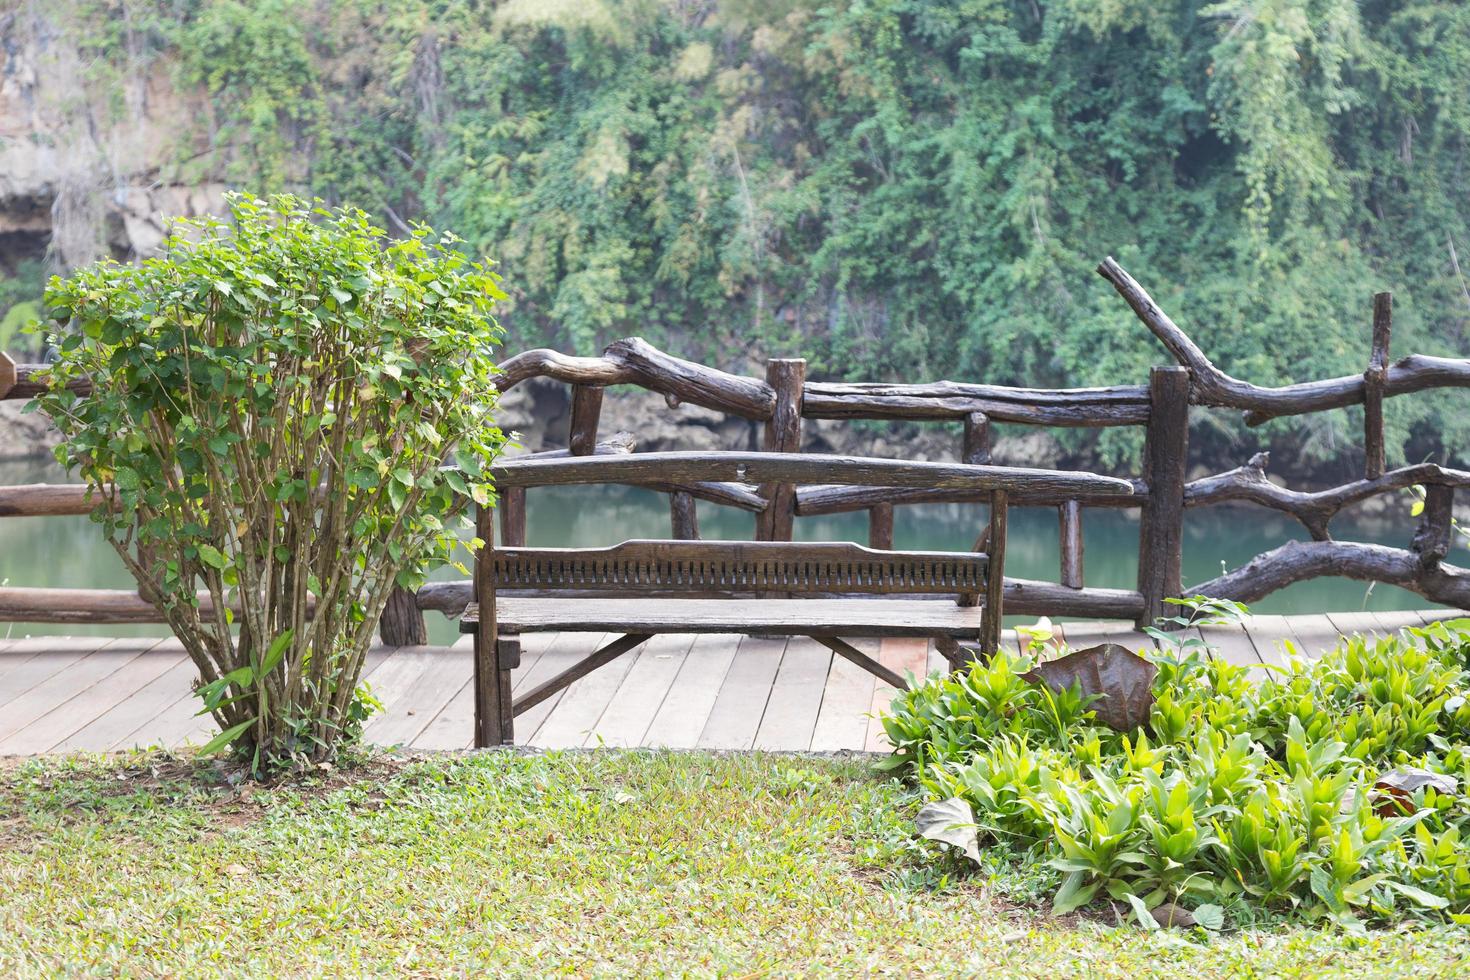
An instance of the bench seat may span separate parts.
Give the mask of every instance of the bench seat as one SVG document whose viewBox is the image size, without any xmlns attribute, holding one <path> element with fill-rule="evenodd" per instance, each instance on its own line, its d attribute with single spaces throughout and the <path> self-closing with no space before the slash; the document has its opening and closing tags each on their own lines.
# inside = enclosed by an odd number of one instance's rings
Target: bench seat
<svg viewBox="0 0 1470 980">
<path fill-rule="evenodd" d="M 948 637 L 976 639 L 981 629 L 983 610 L 980 606 L 960 606 L 945 600 L 777 599 L 593 598 L 572 596 L 551 598 L 502 596 L 497 601 L 497 628 L 506 633 L 563 631 L 639 633 L 757 633 L 779 635 L 879 637 Z M 478 622 L 478 604 L 470 604 L 461 621 L 462 632 L 473 632 Z"/>
</svg>

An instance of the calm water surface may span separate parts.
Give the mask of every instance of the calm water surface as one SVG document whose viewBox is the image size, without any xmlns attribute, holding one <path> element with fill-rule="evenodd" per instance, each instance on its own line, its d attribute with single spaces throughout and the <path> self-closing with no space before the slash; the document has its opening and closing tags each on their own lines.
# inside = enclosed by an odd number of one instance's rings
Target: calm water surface
<svg viewBox="0 0 1470 980">
<path fill-rule="evenodd" d="M 134 584 L 96 526 L 87 518 L 0 518 L 0 580 L 15 586 L 131 588 Z M 533 490 L 528 497 L 528 535 L 531 546 L 609 546 L 625 539 L 665 537 L 670 529 L 666 496 L 649 491 L 616 487 L 562 487 Z M 1183 577 L 1187 584 L 1209 579 L 1289 540 L 1309 537 L 1296 521 L 1259 509 L 1212 508 L 1187 514 Z M 1289 587 L 1254 605 L 1255 611 L 1270 613 L 1414 609 L 1431 604 L 1398 587 L 1322 578 Z M 1093 508 L 1084 516 L 1086 581 L 1089 586 L 1131 588 L 1137 584 L 1137 513 Z M 966 550 L 985 521 L 983 506 L 954 504 L 898 507 L 895 514 L 895 545 L 901 549 Z M 1059 547 L 1055 509 L 1012 508 L 1006 570 L 1011 576 L 1057 581 Z M 1410 519 L 1359 521 L 1344 513 L 1332 527 L 1338 538 L 1405 547 L 1413 529 Z M 795 527 L 798 539 L 867 542 L 866 514 L 858 513 L 797 519 Z M 702 502 L 698 504 L 701 533 L 707 538 L 750 539 L 753 529 L 753 515 Z M 110 635 L 161 633 L 163 627 L 0 625 L 0 635 L 96 633 Z M 43 463 L 0 463 L 0 483 L 70 482 L 53 464 Z M 455 626 L 436 613 L 427 615 L 433 641 L 449 643 L 456 635 Z M 458 578 L 458 573 L 448 569 L 440 578 Z"/>
</svg>

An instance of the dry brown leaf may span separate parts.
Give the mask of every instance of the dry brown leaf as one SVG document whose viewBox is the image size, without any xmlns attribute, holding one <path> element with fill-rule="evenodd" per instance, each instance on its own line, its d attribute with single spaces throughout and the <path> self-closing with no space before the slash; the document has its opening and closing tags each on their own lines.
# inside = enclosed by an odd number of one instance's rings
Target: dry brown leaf
<svg viewBox="0 0 1470 980">
<path fill-rule="evenodd" d="M 1098 722 L 1118 731 L 1130 731 L 1147 724 L 1154 699 L 1151 686 L 1158 669 L 1155 665 L 1117 644 L 1107 643 L 1077 651 L 1057 660 L 1040 663 L 1021 677 L 1034 683 L 1042 682 L 1055 691 L 1065 691 L 1079 684 L 1084 696 L 1101 695 L 1091 705 Z"/>
</svg>

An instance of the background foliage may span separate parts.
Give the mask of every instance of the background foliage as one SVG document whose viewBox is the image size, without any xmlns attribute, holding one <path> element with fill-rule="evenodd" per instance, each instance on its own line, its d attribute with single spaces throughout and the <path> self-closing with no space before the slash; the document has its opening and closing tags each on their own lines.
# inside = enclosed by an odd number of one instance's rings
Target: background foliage
<svg viewBox="0 0 1470 980">
<path fill-rule="evenodd" d="M 515 348 L 545 343 L 586 353 L 631 332 L 681 353 L 737 367 L 750 352 L 805 353 L 818 373 L 1058 384 L 1135 382 L 1165 354 L 1090 269 L 1114 253 L 1228 371 L 1265 385 L 1363 370 L 1372 291 L 1391 287 L 1397 298 L 1396 350 L 1466 354 L 1470 296 L 1456 253 L 1470 247 L 1465 156 L 1470 120 L 1470 6 L 1439 0 L 976 0 L 532 2 L 528 0 L 78 0 L 76 30 L 94 39 L 101 85 L 118 56 L 168 59 L 181 84 L 204 86 L 212 96 L 211 154 L 179 153 L 181 175 L 211 169 L 263 189 L 291 185 L 369 209 L 397 229 L 418 217 L 459 229 L 476 252 L 498 254 L 516 288 L 505 318 Z M 1389 415 L 1395 450 L 1418 459 L 1462 445 L 1470 420 L 1453 399 L 1395 399 Z M 1352 463 L 1355 424 L 1343 414 L 1275 423 L 1298 461 Z M 1197 439 L 1205 454 L 1236 460 L 1239 423 L 1202 418 Z"/>
</svg>

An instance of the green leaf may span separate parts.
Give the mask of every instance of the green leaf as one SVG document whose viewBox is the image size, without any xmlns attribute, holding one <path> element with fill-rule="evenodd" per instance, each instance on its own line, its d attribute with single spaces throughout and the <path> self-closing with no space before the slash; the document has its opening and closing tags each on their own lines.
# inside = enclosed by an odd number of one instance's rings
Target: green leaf
<svg viewBox="0 0 1470 980">
<path fill-rule="evenodd" d="M 1192 915 L 1199 926 L 1211 931 L 1219 931 L 1223 929 L 1225 924 L 1224 910 L 1221 906 L 1214 904 L 1203 904 L 1192 910 Z"/>
<path fill-rule="evenodd" d="M 1086 905 L 1093 900 L 1101 886 L 1101 880 L 1084 885 L 1085 876 L 1084 872 L 1072 872 L 1066 876 L 1053 901 L 1053 913 L 1059 915 L 1066 914 Z"/>
<path fill-rule="evenodd" d="M 209 755 L 217 753 L 222 749 L 233 744 L 237 738 L 246 732 L 256 723 L 257 719 L 253 717 L 219 733 L 198 751 L 200 755 Z"/>
<path fill-rule="evenodd" d="M 213 546 L 201 543 L 197 546 L 200 559 L 206 564 L 216 569 L 223 569 L 230 564 L 229 560 L 223 553 Z"/>
<path fill-rule="evenodd" d="M 261 674 L 267 674 L 279 664 L 291 642 L 294 635 L 294 629 L 287 629 L 273 641 L 261 663 Z"/>
<path fill-rule="evenodd" d="M 1146 931 L 1157 931 L 1162 927 L 1155 919 L 1142 899 L 1131 892 L 1125 894 L 1124 897 L 1131 907 L 1137 924 Z"/>
<path fill-rule="evenodd" d="M 1384 883 L 1391 888 L 1422 907 L 1432 909 L 1442 909 L 1450 906 L 1450 900 L 1409 884 L 1388 878 Z"/>
</svg>

